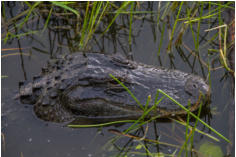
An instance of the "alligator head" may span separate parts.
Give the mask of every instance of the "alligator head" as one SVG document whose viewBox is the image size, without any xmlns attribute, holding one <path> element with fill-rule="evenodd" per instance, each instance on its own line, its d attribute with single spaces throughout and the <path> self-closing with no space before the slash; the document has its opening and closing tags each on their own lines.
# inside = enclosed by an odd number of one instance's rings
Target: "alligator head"
<svg viewBox="0 0 236 157">
<path fill-rule="evenodd" d="M 34 78 L 32 83 L 20 83 L 20 98 L 22 103 L 34 104 L 34 110 L 37 116 L 43 120 L 57 122 L 64 122 L 73 120 L 80 116 L 105 118 L 118 117 L 136 117 L 142 115 L 143 111 L 137 103 L 128 92 L 109 76 L 109 73 L 113 75 L 126 85 L 144 107 L 149 94 L 153 97 L 149 103 L 150 108 L 154 103 L 154 99 L 157 89 L 161 89 L 180 103 L 187 107 L 189 102 L 192 105 L 191 110 L 195 110 L 198 106 L 200 93 L 204 96 L 209 95 L 209 87 L 201 77 L 176 70 L 167 69 L 159 67 L 150 66 L 138 63 L 119 57 L 109 56 L 101 54 L 90 53 L 86 53 L 86 56 L 81 53 L 77 53 L 69 56 L 59 58 L 52 60 L 42 69 L 42 73 Z M 160 117 L 176 114 L 183 114 L 182 110 L 173 102 L 166 98 L 157 106 L 155 111 L 150 115 L 160 115 Z"/>
</svg>

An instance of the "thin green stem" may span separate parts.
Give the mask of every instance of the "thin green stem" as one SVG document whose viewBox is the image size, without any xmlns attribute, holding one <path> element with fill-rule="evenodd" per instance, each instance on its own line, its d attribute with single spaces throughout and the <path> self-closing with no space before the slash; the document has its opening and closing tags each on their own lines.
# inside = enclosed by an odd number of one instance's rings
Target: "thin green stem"
<svg viewBox="0 0 236 157">
<path fill-rule="evenodd" d="M 175 103 L 184 110 L 188 113 L 193 117 L 197 119 L 199 120 L 197 121 L 199 121 L 213 132 L 215 133 L 220 137 L 229 143 L 231 143 L 229 140 L 222 135 L 209 125 L 203 121 L 201 119 L 191 112 L 177 101 L 168 95 L 163 91 L 160 89 L 159 90 L 160 92 L 167 97 L 172 101 Z"/>
</svg>

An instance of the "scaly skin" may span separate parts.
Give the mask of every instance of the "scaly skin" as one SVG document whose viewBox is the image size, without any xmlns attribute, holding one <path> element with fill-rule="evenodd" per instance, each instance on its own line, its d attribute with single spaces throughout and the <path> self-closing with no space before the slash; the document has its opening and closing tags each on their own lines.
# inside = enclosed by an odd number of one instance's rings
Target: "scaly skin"
<svg viewBox="0 0 236 157">
<path fill-rule="evenodd" d="M 94 53 L 87 53 L 84 56 L 81 52 L 75 54 L 66 56 L 49 61 L 47 65 L 42 68 L 42 73 L 34 78 L 32 83 L 20 83 L 20 98 L 22 103 L 34 104 L 34 110 L 37 116 L 45 121 L 62 122 L 66 122 L 74 120 L 80 116 L 103 118 L 107 119 L 112 118 L 137 117 L 141 115 L 143 111 L 133 99 L 128 92 L 109 76 L 110 73 L 126 85 L 143 105 L 145 105 L 148 95 L 152 95 L 149 107 L 154 104 L 154 99 L 157 89 L 162 90 L 186 107 L 189 101 L 192 105 L 190 110 L 194 110 L 198 107 L 200 90 L 204 96 L 209 95 L 209 87 L 201 77 L 176 70 L 172 70 L 159 67 L 150 66 L 134 62 L 123 58 Z M 155 111 L 151 112 L 150 115 L 159 115 L 162 117 L 185 113 L 175 104 L 166 98 L 158 105 Z M 159 98 L 162 96 L 160 93 Z"/>
</svg>

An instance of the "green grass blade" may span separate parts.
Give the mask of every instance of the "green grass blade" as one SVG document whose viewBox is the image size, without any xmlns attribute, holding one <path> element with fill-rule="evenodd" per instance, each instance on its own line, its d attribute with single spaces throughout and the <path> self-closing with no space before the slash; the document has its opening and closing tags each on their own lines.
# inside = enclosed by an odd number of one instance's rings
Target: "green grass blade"
<svg viewBox="0 0 236 157">
<path fill-rule="evenodd" d="M 175 29 L 176 29 L 176 27 L 179 17 L 180 13 L 182 9 L 183 2 L 183 0 L 180 4 L 178 12 L 176 18 L 174 25 L 172 30 L 170 39 L 168 47 L 168 50 L 172 49 L 171 48 L 172 43 Z"/>
<path fill-rule="evenodd" d="M 28 12 L 27 16 L 24 18 L 23 22 L 19 25 L 19 29 L 21 29 L 25 22 L 26 23 L 27 22 L 29 17 L 31 14 L 31 13 L 34 9 L 36 7 L 41 3 L 43 2 L 35 2 Z"/>
<path fill-rule="evenodd" d="M 88 26 L 87 30 L 88 28 L 88 34 L 90 32 L 96 19 L 96 15 L 95 12 L 100 10 L 99 8 L 99 10 L 95 8 L 97 8 L 97 4 L 100 2 L 96 2 L 96 1 L 92 3 L 92 9 L 89 20 Z"/>
<path fill-rule="evenodd" d="M 53 9 L 53 7 L 52 7 L 49 12 L 49 14 L 44 25 L 44 27 L 42 31 L 43 34 L 44 32 L 45 31 L 47 27 L 52 13 Z"/>
<path fill-rule="evenodd" d="M 180 13 L 182 9 L 183 2 L 181 2 L 179 8 L 176 18 L 173 28 L 173 29 L 171 33 L 171 42 L 173 40 L 174 32 L 179 18 Z"/>
<path fill-rule="evenodd" d="M 129 24 L 129 40 L 128 40 L 130 47 L 132 43 L 132 37 L 131 39 L 132 31 L 132 27 L 133 17 L 134 3 L 136 2 L 132 2 L 131 5 L 130 12 L 131 10 L 130 15 L 129 21 L 130 19 Z"/>
<path fill-rule="evenodd" d="M 6 43 L 8 39 L 18 38 L 18 39 L 25 36 L 38 33 L 40 31 L 37 30 L 35 31 L 31 31 L 24 33 L 18 34 L 16 35 L 9 32 L 7 34 L 5 38 L 1 40 L 4 40 L 4 45 Z"/>
<path fill-rule="evenodd" d="M 115 16 L 107 27 L 103 33 L 103 34 L 107 32 L 116 19 L 118 17 L 122 10 L 126 8 L 131 2 L 124 2 L 120 8 L 114 13 L 116 13 Z"/>
<path fill-rule="evenodd" d="M 84 43 L 82 43 L 82 48 L 83 48 L 85 47 L 87 42 L 89 39 L 89 35 L 91 32 L 94 22 L 96 19 L 95 10 L 96 12 L 97 3 L 99 2 L 93 2 L 92 5 L 92 10 L 88 19 L 85 18 L 85 20 L 89 23 L 87 23 L 88 25 L 83 32 L 84 32 L 84 40 L 82 39 L 80 40 Z M 98 11 L 101 9 L 97 10 Z"/>
<path fill-rule="evenodd" d="M 159 91 L 157 90 L 154 102 L 156 105 L 159 95 Z"/>
<path fill-rule="evenodd" d="M 136 121 L 134 120 L 124 120 L 120 121 L 115 121 L 104 123 L 98 124 L 84 125 L 77 125 L 71 124 L 67 125 L 68 127 L 77 128 L 81 128 L 96 127 L 101 127 L 111 125 L 122 123 L 132 123 Z"/>
<path fill-rule="evenodd" d="M 197 35 L 196 48 L 195 46 L 196 51 L 199 51 L 199 43 L 200 29 L 201 19 L 198 21 L 197 34 Z M 201 7 L 200 10 L 201 8 L 200 13 L 199 17 L 200 15 L 200 19 L 201 17 L 203 12 L 203 6 L 204 8 L 203 3 L 201 3 Z M 199 57 L 200 57 L 200 56 L 199 55 Z"/>
<path fill-rule="evenodd" d="M 211 135 L 200 130 L 196 128 L 195 127 L 195 131 L 210 138 L 213 140 L 217 141 L 217 142 L 221 141 L 219 139 Z M 175 119 L 169 118 L 172 120 L 178 123 L 179 124 L 184 125 L 182 126 L 187 126 L 187 124 L 183 122 L 179 121 Z M 193 130 L 195 126 L 194 124 L 194 127 L 189 126 L 188 125 L 189 129 Z"/>
<path fill-rule="evenodd" d="M 197 42 L 195 38 L 195 34 L 193 29 L 192 22 L 188 22 L 190 23 L 189 24 L 191 31 L 194 43 L 195 47 L 196 51 L 197 49 Z M 190 10 L 187 10 L 187 16 L 189 20 L 190 21 L 191 17 L 190 18 L 191 14 L 190 16 L 191 12 Z"/>
<path fill-rule="evenodd" d="M 27 1 L 23 2 L 30 8 L 33 6 Z"/>
<path fill-rule="evenodd" d="M 189 139 L 189 135 L 190 136 L 188 132 L 190 119 L 190 115 L 191 114 L 187 113 L 187 120 L 186 124 L 185 137 L 185 141 L 181 147 L 181 148 L 178 154 L 178 157 L 180 157 L 184 149 L 185 151 L 186 149 L 186 155 L 185 155 L 186 157 L 188 153 L 187 148 L 187 143 Z M 189 102 L 188 105 L 189 109 L 191 105 Z"/>
<path fill-rule="evenodd" d="M 198 119 L 196 119 L 194 126 L 192 130 L 192 133 L 190 141 L 190 148 L 194 147 L 193 146 L 193 142 L 196 129 L 198 123 Z M 200 117 L 201 112 L 202 108 L 202 102 L 201 102 L 199 107 L 197 117 Z"/>
<path fill-rule="evenodd" d="M 163 39 L 165 30 L 165 22 L 163 22 L 161 32 L 161 36 L 160 41 L 158 47 L 158 51 L 157 56 L 161 55 L 160 54 L 161 48 L 163 43 Z"/>
<path fill-rule="evenodd" d="M 94 32 L 100 23 L 102 19 L 102 18 L 104 15 L 107 8 L 110 3 L 108 2 L 107 1 L 105 7 L 103 7 L 103 10 L 100 16 L 94 29 Z"/>
<path fill-rule="evenodd" d="M 144 111 L 146 111 L 148 109 L 149 103 L 151 100 L 151 95 L 148 95 L 148 96 L 145 106 Z"/>
<path fill-rule="evenodd" d="M 143 111 L 144 109 L 144 108 L 142 104 L 140 102 L 128 88 L 121 82 L 115 77 L 111 74 L 108 75 L 111 77 L 121 85 L 131 96 L 136 102 Z"/>
<path fill-rule="evenodd" d="M 159 103 L 166 97 L 162 96 L 157 102 L 157 103 L 152 106 L 152 107 L 145 111 L 144 112 L 141 117 L 137 120 L 126 130 L 125 129 L 125 133 L 126 133 L 134 129 L 139 128 L 139 127 L 144 125 L 146 123 L 158 118 L 159 117 L 160 117 L 159 115 L 151 118 L 151 119 L 145 122 L 142 122 L 144 119 L 148 114 L 149 113 L 156 108 Z M 141 123 L 140 124 L 136 126 L 137 123 Z"/>
<path fill-rule="evenodd" d="M 21 38 L 21 37 L 29 35 L 38 33 L 40 31 L 37 30 L 35 31 L 30 31 L 28 32 L 15 35 L 12 36 L 12 38 Z"/>
<path fill-rule="evenodd" d="M 133 12 L 129 11 L 119 11 L 119 14 L 132 14 L 130 13 L 135 14 L 156 14 L 159 12 L 153 11 L 131 11 Z M 115 14 L 118 12 L 109 12 L 109 11 L 105 13 L 109 14 L 107 13 L 111 14 Z"/>
<path fill-rule="evenodd" d="M 93 18 L 92 23 L 90 27 L 88 27 L 89 29 L 88 34 L 83 44 L 85 46 L 86 46 L 88 42 L 92 37 L 95 31 L 100 23 L 102 19 L 102 17 L 103 17 L 108 5 L 109 5 L 109 2 L 106 2 L 106 5 L 103 7 L 102 12 L 99 17 L 97 21 L 97 18 L 100 12 L 100 8 L 101 9 L 103 4 L 104 4 L 103 2 L 99 2 L 99 4 L 97 6 L 95 15 L 91 14 L 91 17 L 89 18 Z M 96 22 L 96 26 L 95 24 Z"/>
<path fill-rule="evenodd" d="M 6 75 L 1 75 L 2 80 L 4 78 L 8 78 L 8 76 Z"/>
<path fill-rule="evenodd" d="M 168 95 L 163 91 L 159 89 L 160 92 L 167 97 L 172 101 L 175 103 L 184 110 L 188 113 L 193 117 L 197 119 L 198 119 L 199 123 L 200 122 L 208 128 L 213 132 L 215 133 L 220 137 L 229 143 L 231 143 L 230 141 L 218 132 L 213 128 L 203 121 L 201 119 L 191 112 L 186 108 L 178 102 Z"/>
<path fill-rule="evenodd" d="M 184 23 L 195 22 L 199 21 L 200 20 L 206 19 L 213 18 L 218 15 L 218 11 L 217 13 L 212 14 L 204 16 L 203 16 L 200 18 L 195 18 L 184 22 Z M 184 19 L 179 19 L 182 20 L 186 20 Z M 222 12 L 224 11 L 219 11 Z"/>
<path fill-rule="evenodd" d="M 144 119 L 149 113 L 150 112 L 153 110 L 155 110 L 157 106 L 164 98 L 164 96 L 156 102 L 153 106 L 148 109 L 147 106 L 149 103 L 149 102 L 151 98 L 150 96 L 149 96 L 146 104 L 148 104 L 144 106 L 146 107 L 144 109 L 143 107 L 136 97 L 133 94 L 126 86 L 115 77 L 111 74 L 108 75 L 111 77 L 121 85 L 132 97 L 140 107 L 144 111 L 141 117 L 131 125 L 132 126 L 128 128 L 125 132 L 126 133 L 135 128 L 137 128 L 141 126 L 142 124 L 143 126 L 143 123 L 137 126 L 135 125 L 138 123 L 143 121 Z M 158 97 L 159 91 L 158 91 L 156 95 L 156 97 Z M 159 117 L 158 115 L 157 117 Z"/>
<path fill-rule="evenodd" d="M 165 97 L 163 95 L 157 102 L 157 99 L 159 95 L 159 92 L 158 89 L 155 97 L 156 98 L 155 103 L 151 108 L 146 110 L 147 111 L 144 111 L 143 115 L 137 120 L 135 121 L 133 125 L 128 128 L 125 132 L 126 133 L 132 130 L 136 130 L 134 129 L 139 128 L 145 124 L 150 122 L 160 117 L 160 115 L 159 115 L 152 117 L 148 120 L 143 122 L 143 120 L 149 112 L 153 111 L 154 110 L 155 110 L 158 105 Z M 135 124 L 140 123 L 137 125 Z"/>
<path fill-rule="evenodd" d="M 160 22 L 160 11 L 161 5 L 161 1 L 158 2 L 157 11 L 158 9 L 157 14 L 157 28 Z"/>
<path fill-rule="evenodd" d="M 236 8 L 229 6 L 235 2 L 231 1 L 233 2 L 228 2 L 225 4 L 220 3 L 216 3 L 212 1 L 208 2 L 206 1 L 202 1 L 202 3 L 208 3 L 208 5 L 211 4 L 209 5 L 214 5 L 219 6 L 223 8 L 227 8 L 235 10 L 235 9 Z"/>
<path fill-rule="evenodd" d="M 4 2 L 1 2 L 2 9 L 1 7 L 2 11 L 2 15 L 4 19 L 6 18 L 6 14 L 4 13 L 6 13 L 5 6 Z"/>
<path fill-rule="evenodd" d="M 51 1 L 51 3 L 62 8 L 64 8 L 64 9 L 69 11 L 77 15 L 78 17 L 79 15 L 78 11 L 66 5 L 69 4 L 64 2 Z"/>
<path fill-rule="evenodd" d="M 87 32 L 87 28 L 86 30 L 87 26 L 87 25 L 89 18 L 88 19 L 89 15 L 89 9 L 90 3 L 88 0 L 86 10 L 85 17 L 83 21 L 83 24 L 81 32 L 81 36 L 79 46 L 82 47 L 83 47 L 84 39 Z"/>
<path fill-rule="evenodd" d="M 188 131 L 190 120 L 190 115 L 188 112 L 187 117 L 187 124 L 185 132 L 185 145 L 184 143 L 185 151 L 186 149 L 187 150 L 188 136 L 189 132 Z M 191 105 L 190 101 L 188 104 L 188 108 L 190 109 Z M 188 152 L 186 150 L 186 157 Z"/>
<path fill-rule="evenodd" d="M 161 20 L 165 20 L 164 19 L 169 13 L 169 6 L 171 2 L 170 1 L 168 2 L 167 3 L 164 8 L 165 8 L 165 9 L 162 15 Z"/>
</svg>

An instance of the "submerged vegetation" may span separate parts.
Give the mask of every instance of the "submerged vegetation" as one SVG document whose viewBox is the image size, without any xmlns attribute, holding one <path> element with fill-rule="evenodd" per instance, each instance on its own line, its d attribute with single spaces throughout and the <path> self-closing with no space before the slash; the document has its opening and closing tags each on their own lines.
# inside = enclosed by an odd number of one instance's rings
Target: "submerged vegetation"
<svg viewBox="0 0 236 157">
<path fill-rule="evenodd" d="M 10 2 L 1 2 L 2 6 L 2 43 L 8 43 L 16 40 L 20 41 L 26 37 L 37 40 L 34 36 L 42 36 L 42 34 L 48 33 L 52 45 L 50 54 L 52 57 L 56 53 L 60 53 L 62 48 L 67 47 L 71 52 L 82 51 L 98 51 L 106 54 L 109 49 L 104 46 L 108 43 L 112 43 L 114 48 L 114 54 L 119 47 L 128 57 L 132 58 L 132 49 L 135 44 L 135 40 L 141 30 L 139 29 L 144 23 L 144 21 L 152 21 L 151 28 L 153 34 L 153 38 L 158 47 L 156 51 L 156 57 L 160 58 L 165 52 L 170 59 L 170 65 L 174 67 L 172 62 L 174 53 L 178 53 L 186 64 L 194 71 L 194 67 L 200 66 L 204 77 L 208 79 L 209 84 L 211 85 L 211 72 L 221 69 L 225 69 L 225 75 L 232 74 L 234 77 L 234 58 L 229 58 L 234 52 L 234 34 L 228 32 L 234 27 L 234 18 L 225 20 L 225 17 L 228 12 L 234 11 L 234 2 L 151 2 L 143 4 L 144 2 L 66 2 L 20 2 L 16 5 L 21 5 L 24 9 L 14 17 L 10 17 L 6 12 L 6 6 L 11 6 Z M 209 134 L 202 131 L 197 127 L 199 122 L 228 142 L 230 141 L 219 133 L 205 122 L 200 119 L 202 108 L 201 104 L 196 117 L 196 115 L 186 110 L 188 114 L 185 123 L 182 119 L 176 120 L 171 119 L 175 125 L 184 125 L 185 129 L 181 129 L 185 136 L 180 145 L 172 144 L 160 141 L 157 135 L 155 141 L 146 137 L 148 133 L 149 126 L 151 122 L 155 122 L 158 117 L 154 117 L 145 121 L 145 117 L 163 98 L 158 99 L 158 93 L 160 92 L 173 101 L 176 101 L 163 92 L 158 90 L 155 98 L 156 102 L 150 110 L 144 110 L 144 115 L 136 121 L 130 120 L 90 126 L 68 125 L 71 127 L 100 127 L 117 123 L 127 122 L 132 123 L 130 127 L 122 132 L 115 130 L 111 130 L 111 132 L 118 135 L 109 142 L 114 144 L 119 153 L 117 156 L 127 156 L 134 154 L 152 156 L 190 156 L 199 152 L 194 147 L 194 134 L 197 132 L 218 142 L 220 140 Z M 131 140 L 122 149 L 115 144 L 122 137 L 129 137 Z M 171 154 L 159 150 L 159 145 L 169 146 L 175 149 Z M 2 58 L 13 55 L 29 55 L 22 52 L 20 47 L 19 52 L 15 53 L 2 54 Z M 34 47 L 32 49 L 41 53 L 49 54 L 45 49 L 41 49 Z M 193 45 L 189 45 L 183 38 L 191 39 Z M 132 92 L 124 87 L 136 101 L 139 104 Z M 154 150 L 150 150 L 149 146 L 157 147 L 156 154 Z M 56 39 L 59 44 L 55 49 L 53 44 Z M 136 140 L 138 144 L 129 144 L 132 140 Z M 147 106 L 151 98 L 147 97 Z M 122 85 L 122 82 L 113 77 L 117 81 Z M 191 33 L 191 38 L 187 35 Z M 196 118 L 191 121 L 191 117 Z M 175 48 L 177 52 L 172 51 Z M 142 133 L 143 137 L 139 138 Z M 168 41 L 167 43 L 162 41 Z"/>
</svg>

